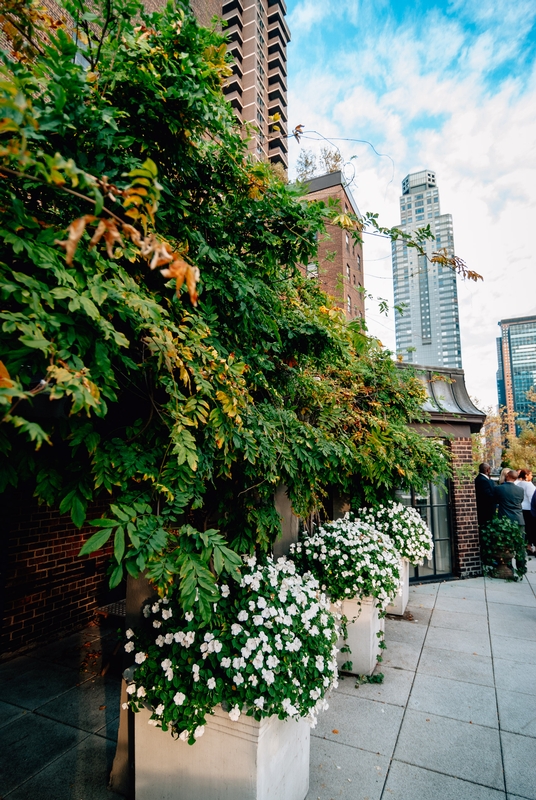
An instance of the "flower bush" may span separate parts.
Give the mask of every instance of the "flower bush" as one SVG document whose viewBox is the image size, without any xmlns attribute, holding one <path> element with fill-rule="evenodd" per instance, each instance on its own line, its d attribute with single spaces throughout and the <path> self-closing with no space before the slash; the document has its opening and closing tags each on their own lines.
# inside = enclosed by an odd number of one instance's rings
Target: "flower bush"
<svg viewBox="0 0 536 800">
<path fill-rule="evenodd" d="M 234 722 L 244 713 L 258 719 L 276 714 L 280 719 L 308 717 L 314 727 L 318 711 L 328 707 L 323 697 L 337 679 L 336 650 L 337 633 L 334 616 L 329 612 L 329 601 L 319 591 L 318 582 L 311 576 L 302 577 L 292 562 L 285 559 L 260 563 L 254 558 L 246 558 L 240 582 L 220 586 L 221 597 L 209 624 L 200 623 L 192 612 L 184 613 L 175 596 L 148 603 L 142 610 L 148 624 L 138 631 L 128 630 L 125 651 L 133 653 L 136 668 L 127 689 L 130 705 L 135 712 L 145 705 L 152 709 L 151 723 L 171 732 L 191 744 L 203 734 L 206 716 L 220 703 Z"/>
<path fill-rule="evenodd" d="M 374 508 L 367 508 L 359 510 L 359 518 L 391 537 L 402 558 L 406 559 L 414 566 L 423 564 L 425 560 L 432 558 L 433 546 L 433 541 L 431 532 L 426 523 L 415 508 L 398 503 L 392 503 Z"/>
<path fill-rule="evenodd" d="M 512 580 L 519 580 L 527 573 L 526 556 L 526 545 L 524 533 L 520 526 L 514 521 L 505 516 L 501 517 L 496 516 L 481 530 L 481 557 L 484 573 L 494 575 L 497 569 L 499 560 L 503 554 L 507 553 L 515 559 L 515 568 L 512 564 Z"/>
<path fill-rule="evenodd" d="M 291 547 L 291 552 L 303 568 L 309 570 L 319 582 L 322 589 L 326 591 L 333 602 L 352 597 L 375 597 L 382 606 L 396 596 L 400 585 L 399 556 L 391 539 L 362 520 L 352 520 L 345 518 L 323 525 Z"/>
</svg>

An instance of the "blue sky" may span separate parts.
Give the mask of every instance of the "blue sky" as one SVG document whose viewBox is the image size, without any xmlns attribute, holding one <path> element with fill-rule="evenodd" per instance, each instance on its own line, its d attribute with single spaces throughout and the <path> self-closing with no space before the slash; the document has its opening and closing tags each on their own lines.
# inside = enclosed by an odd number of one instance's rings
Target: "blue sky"
<svg viewBox="0 0 536 800">
<path fill-rule="evenodd" d="M 288 55 L 289 79 L 289 128 L 301 123 L 310 132 L 300 145 L 318 152 L 324 137 L 339 147 L 348 165 L 354 197 L 361 209 L 377 211 L 384 225 L 397 224 L 401 181 L 408 172 L 432 168 L 436 173 L 442 212 L 453 216 L 456 253 L 485 278 L 479 285 L 458 281 L 463 364 L 470 393 L 484 406 L 496 404 L 495 380 L 497 323 L 498 319 L 536 313 L 536 284 L 534 231 L 536 227 L 536 3 L 497 0 L 405 3 L 385 0 L 287 0 L 289 26 L 292 34 Z M 365 274 L 367 289 L 377 296 L 392 298 L 390 250 L 387 243 L 370 237 L 365 240 Z M 381 316 L 372 301 L 367 311 L 370 330 L 388 346 L 394 348 L 394 321 Z M 290 174 L 301 147 L 290 141 Z M 378 156 L 369 145 L 344 139 L 368 140 L 382 156 Z"/>
</svg>

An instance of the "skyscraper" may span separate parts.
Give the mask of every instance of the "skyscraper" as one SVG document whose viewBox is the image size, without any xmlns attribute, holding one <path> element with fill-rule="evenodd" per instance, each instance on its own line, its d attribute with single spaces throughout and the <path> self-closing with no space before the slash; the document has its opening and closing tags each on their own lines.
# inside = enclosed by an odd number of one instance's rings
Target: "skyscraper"
<svg viewBox="0 0 536 800">
<path fill-rule="evenodd" d="M 436 184 L 435 172 L 428 170 L 407 175 L 402 184 L 402 194 L 400 198 L 400 229 L 412 234 L 419 228 L 429 225 L 436 239 L 426 243 L 426 257 L 409 248 L 401 240 L 392 243 L 392 257 L 395 307 L 404 305 L 403 312 L 395 310 L 396 350 L 404 361 L 429 366 L 462 368 L 456 275 L 454 271 L 429 260 L 433 252 L 444 248 L 448 256 L 454 255 L 454 245 L 452 219 L 451 214 L 441 214 L 439 194 Z"/>
<path fill-rule="evenodd" d="M 536 389 L 536 316 L 505 319 L 498 323 L 501 328 L 501 336 L 497 340 L 498 363 L 497 384 L 499 405 L 506 407 L 508 434 L 514 437 L 519 430 L 519 423 L 523 421 L 536 423 L 536 405 L 527 398 L 527 391 Z"/>
<path fill-rule="evenodd" d="M 287 84 L 286 51 L 291 35 L 285 20 L 286 10 L 285 0 L 222 0 L 221 13 L 228 26 L 224 30 L 230 40 L 228 49 L 234 56 L 233 74 L 228 81 L 224 91 L 240 120 L 253 124 L 255 132 L 249 149 L 257 158 L 283 164 L 284 169 L 288 167 L 287 142 Z M 280 117 L 277 122 L 278 132 L 274 132 L 270 120 L 276 113 Z M 197 0 L 198 5 L 209 0 Z"/>
</svg>

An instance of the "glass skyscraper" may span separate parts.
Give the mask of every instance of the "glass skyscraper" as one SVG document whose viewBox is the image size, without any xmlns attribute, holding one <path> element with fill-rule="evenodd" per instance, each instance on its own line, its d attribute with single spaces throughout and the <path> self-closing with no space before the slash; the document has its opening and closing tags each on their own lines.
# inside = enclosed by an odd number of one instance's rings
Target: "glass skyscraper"
<svg viewBox="0 0 536 800">
<path fill-rule="evenodd" d="M 454 245 L 452 219 L 451 214 L 441 214 L 439 194 L 434 171 L 426 170 L 410 174 L 402 181 L 402 194 L 400 198 L 400 228 L 410 234 L 428 224 L 436 239 L 426 242 L 426 257 L 417 253 L 414 248 L 408 248 L 401 240 L 392 243 L 392 257 L 395 307 L 405 306 L 402 312 L 395 309 L 396 350 L 403 361 L 427 366 L 462 368 L 456 273 L 451 269 L 429 261 L 433 252 L 443 250 L 450 256 L 454 255 Z"/>
<path fill-rule="evenodd" d="M 501 336 L 497 341 L 498 360 L 497 383 L 499 405 L 506 407 L 508 428 L 508 433 L 515 436 L 519 431 L 519 423 L 524 421 L 536 423 L 536 405 L 527 398 L 527 391 L 536 389 L 536 316 L 530 316 L 503 320 L 498 323 L 501 328 Z"/>
</svg>

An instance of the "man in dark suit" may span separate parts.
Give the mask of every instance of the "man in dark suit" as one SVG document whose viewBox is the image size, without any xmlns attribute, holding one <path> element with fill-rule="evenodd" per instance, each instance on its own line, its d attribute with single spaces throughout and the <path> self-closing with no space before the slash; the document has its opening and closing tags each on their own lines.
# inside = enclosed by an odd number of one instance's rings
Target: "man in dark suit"
<svg viewBox="0 0 536 800">
<path fill-rule="evenodd" d="M 495 495 L 498 505 L 498 513 L 500 517 L 505 516 L 518 523 L 524 533 L 525 528 L 522 510 L 522 504 L 524 497 L 524 493 L 522 488 L 514 483 L 516 482 L 518 475 L 516 471 L 512 470 L 506 474 L 504 483 L 495 487 Z"/>
<path fill-rule="evenodd" d="M 480 530 L 492 519 L 495 513 L 497 502 L 495 495 L 494 486 L 490 478 L 491 469 L 489 464 L 483 462 L 479 467 L 479 473 L 474 481 L 477 507 L 478 526 Z"/>
</svg>

